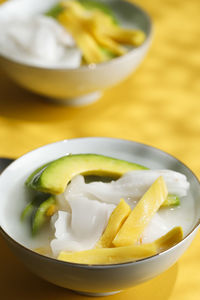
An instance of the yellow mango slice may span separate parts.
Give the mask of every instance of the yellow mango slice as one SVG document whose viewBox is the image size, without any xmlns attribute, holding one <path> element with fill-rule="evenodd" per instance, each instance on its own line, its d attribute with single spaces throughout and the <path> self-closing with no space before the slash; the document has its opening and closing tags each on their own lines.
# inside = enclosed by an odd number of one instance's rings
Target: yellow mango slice
<svg viewBox="0 0 200 300">
<path fill-rule="evenodd" d="M 175 227 L 162 237 L 151 243 L 139 245 L 134 245 L 122 247 L 110 248 L 101 248 L 93 249 L 77 252 L 60 252 L 58 259 L 63 261 L 75 263 L 88 264 L 92 265 L 93 264 L 113 264 L 126 262 L 133 261 L 144 258 L 152 256 L 160 252 L 168 249 L 176 244 L 182 240 L 183 236 L 183 232 L 181 226 Z"/>
<path fill-rule="evenodd" d="M 124 223 L 116 236 L 113 241 L 113 245 L 117 247 L 131 245 L 138 242 L 138 240 L 145 228 L 149 223 L 154 214 L 155 214 L 166 198 L 168 193 L 166 185 L 162 176 L 160 176 L 151 186 L 143 196 L 140 200 L 136 206 L 132 211 Z"/>
<path fill-rule="evenodd" d="M 183 239 L 183 232 L 182 227 L 178 226 L 172 229 L 166 234 L 161 237 L 154 242 L 155 245 L 159 253 L 160 252 L 166 250 L 170 248 L 179 242 Z"/>
<path fill-rule="evenodd" d="M 110 18 L 101 12 L 97 11 L 95 12 L 94 12 L 92 16 L 84 19 L 84 24 L 83 24 L 85 28 L 93 37 L 100 46 L 104 47 L 110 51 L 114 54 L 119 56 L 125 54 L 128 50 L 123 46 L 118 43 L 113 39 L 110 37 L 108 33 L 110 29 L 114 27 L 118 28 L 111 20 Z"/>
<path fill-rule="evenodd" d="M 98 31 L 93 31 L 93 35 L 95 39 L 100 46 L 104 47 L 110 51 L 114 54 L 119 55 L 117 56 L 124 55 L 126 52 L 127 54 L 127 49 L 124 47 L 120 45 L 110 38 L 110 37 L 105 34 L 104 35 L 99 33 Z"/>
<path fill-rule="evenodd" d="M 88 63 L 99 63 L 105 61 L 109 59 L 101 49 L 101 47 L 106 49 L 116 56 L 124 55 L 129 50 L 121 44 L 137 46 L 141 45 L 144 41 L 145 35 L 142 31 L 138 30 L 124 29 L 113 23 L 111 18 L 107 15 L 101 11 L 97 9 L 91 11 L 84 8 L 81 4 L 76 1 L 64 1 L 60 4 L 66 9 L 58 15 L 58 21 L 71 33 L 75 40 L 78 46 L 82 51 L 84 60 Z"/>
<path fill-rule="evenodd" d="M 90 31 L 97 36 L 104 36 L 108 39 L 112 40 L 114 42 L 118 45 L 120 45 L 116 43 L 126 44 L 124 45 L 140 46 L 144 41 L 146 37 L 145 33 L 143 31 L 136 29 L 126 29 L 118 26 L 112 22 L 111 21 L 106 15 L 96 10 L 94 18 L 90 18 L 90 20 L 88 26 L 88 30 Z"/>
<path fill-rule="evenodd" d="M 77 21 L 76 17 L 73 16 L 76 16 L 72 14 L 69 12 L 65 11 L 58 15 L 58 20 L 72 35 L 76 42 L 78 46 L 82 51 L 83 55 L 84 58 L 87 63 L 99 63 L 104 61 L 108 59 L 107 58 L 102 52 L 94 38 L 86 31 L 84 29 L 81 23 L 82 22 Z"/>
<path fill-rule="evenodd" d="M 144 32 L 140 30 L 135 30 L 125 29 L 117 27 L 112 27 L 112 29 L 110 28 L 107 32 L 108 37 L 109 37 L 115 41 L 121 43 L 134 46 L 139 46 L 144 42 L 145 38 L 146 37 Z"/>
<path fill-rule="evenodd" d="M 93 264 L 113 264 L 126 262 L 140 259 L 151 256 L 156 254 L 157 250 L 154 244 L 145 244 L 143 245 L 134 245 L 125 247 L 111 248 L 99 248 L 93 249 L 77 252 L 60 252 L 58 259 L 63 261 L 75 263 L 88 264 L 92 265 Z"/>
<path fill-rule="evenodd" d="M 87 10 L 87 11 L 86 11 L 84 7 L 77 1 L 70 1 L 66 0 L 68 1 L 61 1 L 60 4 L 61 4 L 63 8 L 64 7 L 69 10 L 70 9 L 73 13 L 77 13 L 76 14 L 81 16 L 81 17 L 85 15 L 86 13 L 87 12 L 87 16 L 88 15 L 92 13 Z"/>
<path fill-rule="evenodd" d="M 106 228 L 98 243 L 97 242 L 97 247 L 99 247 L 108 248 L 112 246 L 112 242 L 117 233 L 124 222 L 128 216 L 130 214 L 131 210 L 130 206 L 126 203 L 124 199 L 121 199 L 119 204 L 117 206 L 113 211 L 110 217 Z"/>
<path fill-rule="evenodd" d="M 47 256 L 51 256 L 52 254 L 51 248 L 49 247 L 42 247 L 34 249 L 35 252 L 39 254 Z"/>
</svg>

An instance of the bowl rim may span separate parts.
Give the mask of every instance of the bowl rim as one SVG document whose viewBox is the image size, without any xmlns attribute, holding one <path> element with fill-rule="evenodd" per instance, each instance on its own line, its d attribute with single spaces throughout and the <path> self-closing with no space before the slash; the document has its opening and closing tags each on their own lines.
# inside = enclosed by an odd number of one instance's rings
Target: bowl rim
<svg viewBox="0 0 200 300">
<path fill-rule="evenodd" d="M 128 4 L 129 5 L 135 8 L 143 14 L 146 18 L 148 22 L 148 33 L 145 40 L 142 45 L 139 46 L 128 51 L 128 52 L 121 56 L 113 58 L 105 62 L 104 62 L 97 64 L 94 63 L 80 66 L 77 68 L 68 68 L 59 66 L 45 66 L 29 63 L 16 58 L 10 57 L 10 56 L 0 52 L 0 59 L 4 59 L 9 62 L 11 62 L 24 67 L 31 68 L 36 70 L 53 71 L 66 72 L 68 71 L 73 72 L 88 71 L 100 69 L 115 63 L 121 63 L 125 60 L 130 58 L 131 56 L 136 54 L 142 49 L 149 45 L 151 43 L 153 27 L 152 21 L 150 15 L 142 8 L 139 5 L 129 1 L 130 0 L 118 0 L 119 2 Z"/>
<path fill-rule="evenodd" d="M 0 234 L 10 241 L 18 247 L 21 248 L 30 254 L 40 257 L 40 258 L 51 262 L 56 263 L 67 265 L 73 267 L 77 267 L 87 269 L 105 269 L 121 267 L 127 266 L 140 263 L 154 259 L 157 257 L 162 256 L 170 252 L 182 244 L 196 231 L 200 224 L 200 217 L 196 223 L 185 237 L 179 242 L 168 249 L 154 255 L 140 259 L 135 260 L 121 263 L 111 264 L 84 264 L 68 262 L 60 260 L 56 258 L 50 257 L 40 254 L 29 248 L 21 244 L 13 238 L 3 229 L 0 224 Z M 76 141 L 97 140 L 110 140 L 118 142 L 123 142 L 132 144 L 136 144 L 150 149 L 156 152 L 163 153 L 167 156 L 174 159 L 182 165 L 193 175 L 200 187 L 200 181 L 193 171 L 180 160 L 175 157 L 167 152 L 162 150 L 159 148 L 152 146 L 148 144 L 142 143 L 127 139 L 108 137 L 97 137 L 85 137 L 66 139 L 44 145 L 27 152 L 23 155 L 16 159 L 17 161 L 27 156 L 33 152 L 38 151 L 41 149 L 47 148 L 52 145 L 56 144 L 60 144 L 72 141 Z M 3 170 L 2 175 L 9 167 L 9 166 L 15 163 L 15 159 L 10 165 Z"/>
</svg>

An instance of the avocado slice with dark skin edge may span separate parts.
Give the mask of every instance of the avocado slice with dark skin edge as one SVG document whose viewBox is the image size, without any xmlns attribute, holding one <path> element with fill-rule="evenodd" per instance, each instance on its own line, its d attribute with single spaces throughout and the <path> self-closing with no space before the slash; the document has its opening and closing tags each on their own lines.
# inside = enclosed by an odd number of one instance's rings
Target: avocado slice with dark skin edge
<svg viewBox="0 0 200 300">
<path fill-rule="evenodd" d="M 74 155 L 68 155 L 60 158 L 56 160 L 41 167 L 31 174 L 27 180 L 26 185 L 31 188 L 37 190 L 41 192 L 45 192 L 53 194 L 59 194 L 63 193 L 67 185 L 71 180 L 74 177 L 79 174 L 88 175 L 95 175 L 116 177 L 120 177 L 125 173 L 132 170 L 143 170 L 147 169 L 146 167 L 130 162 L 114 158 L 96 154 L 76 154 Z"/>
<path fill-rule="evenodd" d="M 35 207 L 34 203 L 32 202 L 34 201 L 31 202 L 26 206 L 22 212 L 20 217 L 21 221 L 24 221 L 24 219 L 30 216 L 31 216 L 32 213 Z"/>
<path fill-rule="evenodd" d="M 31 217 L 38 208 L 45 200 L 51 196 L 50 194 L 45 193 L 41 193 L 37 191 L 33 191 L 34 194 L 31 197 L 33 200 L 27 204 L 22 212 L 20 217 L 21 221 L 24 221 L 26 218 Z"/>
<path fill-rule="evenodd" d="M 38 173 L 39 175 L 41 171 L 42 173 L 43 169 L 45 169 L 48 165 L 48 164 L 52 162 L 49 162 L 45 164 L 36 169 L 28 178 L 26 181 L 27 182 L 32 182 L 30 181 L 34 180 L 35 177 L 38 176 Z"/>
<path fill-rule="evenodd" d="M 44 201 L 43 201 L 37 209 L 35 214 L 33 218 L 32 225 L 32 235 L 34 236 L 50 218 L 46 215 L 47 210 L 48 210 L 51 205 L 56 205 L 56 201 L 54 197 L 55 196 L 50 196 Z"/>
<path fill-rule="evenodd" d="M 67 185 L 71 180 L 74 177 L 79 174 L 85 175 L 87 178 L 91 176 L 91 178 L 95 176 L 99 177 L 99 179 L 104 178 L 108 181 L 119 178 L 121 176 L 125 173 L 132 170 L 147 170 L 149 169 L 141 165 L 118 159 L 101 155 L 95 154 L 77 154 L 73 155 L 71 154 L 48 163 L 40 167 L 29 176 L 26 182 L 26 184 L 28 187 L 44 193 L 57 194 L 63 193 Z M 163 203 L 162 207 L 176 206 L 180 205 L 180 200 L 178 196 L 174 195 L 168 195 L 168 197 Z M 95 179 L 91 180 L 94 181 Z"/>
</svg>

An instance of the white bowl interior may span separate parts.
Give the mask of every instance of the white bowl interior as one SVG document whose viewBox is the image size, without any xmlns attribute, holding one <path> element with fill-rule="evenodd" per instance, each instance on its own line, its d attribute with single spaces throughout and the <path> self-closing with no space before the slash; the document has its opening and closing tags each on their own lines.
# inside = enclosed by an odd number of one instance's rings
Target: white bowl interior
<svg viewBox="0 0 200 300">
<path fill-rule="evenodd" d="M 106 138 L 84 138 L 78 139 L 66 140 L 45 146 L 28 153 L 15 161 L 4 171 L 0 177 L 0 197 L 1 201 L 0 220 L 0 225 L 7 234 L 19 243 L 30 249 L 38 247 L 47 242 L 48 237 L 45 231 L 41 232 L 37 238 L 32 238 L 30 234 L 30 226 L 24 222 L 19 221 L 21 212 L 29 200 L 30 194 L 24 184 L 27 177 L 38 167 L 48 162 L 70 153 L 94 153 L 101 154 L 131 161 L 148 167 L 152 169 L 169 169 L 179 171 L 186 175 L 191 186 L 189 195 L 184 199 L 182 204 L 187 214 L 184 215 L 184 234 L 187 235 L 193 228 L 197 224 L 200 217 L 200 205 L 199 201 L 200 191 L 200 186 L 198 180 L 188 168 L 175 158 L 157 149 L 141 144 L 130 141 Z"/>
</svg>

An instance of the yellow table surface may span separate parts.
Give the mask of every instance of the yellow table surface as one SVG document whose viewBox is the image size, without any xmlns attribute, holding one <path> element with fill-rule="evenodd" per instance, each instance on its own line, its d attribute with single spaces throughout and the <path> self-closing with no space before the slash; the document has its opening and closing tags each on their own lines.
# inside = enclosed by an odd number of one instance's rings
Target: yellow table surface
<svg viewBox="0 0 200 300">
<path fill-rule="evenodd" d="M 199 82 L 200 70 L 200 28 L 199 23 L 200 1 L 196 0 L 185 1 L 181 0 L 136 0 L 140 5 L 148 11 L 154 21 L 154 36 L 151 48 L 147 56 L 138 70 L 122 83 L 106 91 L 99 101 L 91 105 L 76 108 L 56 106 L 45 101 L 41 98 L 18 87 L 9 81 L 0 70 L 0 156 L 18 157 L 26 152 L 44 144 L 68 138 L 91 136 L 103 136 L 123 138 L 145 143 L 162 149 L 177 157 L 190 167 L 200 177 L 200 86 Z M 173 267 L 155 279 L 116 295 L 110 296 L 110 299 L 156 300 L 161 299 L 180 300 L 200 300 L 200 233 L 198 233 L 192 245 Z M 5 300 L 16 299 L 42 300 L 81 299 L 91 299 L 76 294 L 48 283 L 31 274 L 13 255 L 0 237 L 0 298 Z"/>
</svg>

